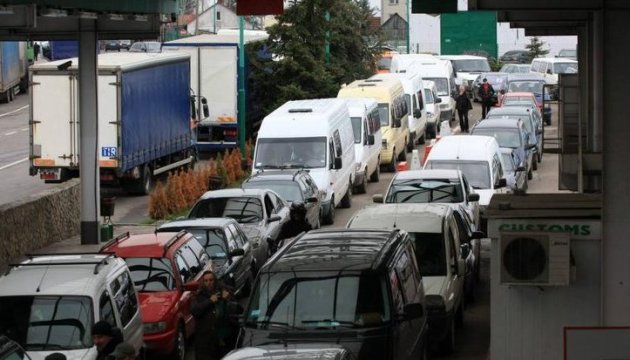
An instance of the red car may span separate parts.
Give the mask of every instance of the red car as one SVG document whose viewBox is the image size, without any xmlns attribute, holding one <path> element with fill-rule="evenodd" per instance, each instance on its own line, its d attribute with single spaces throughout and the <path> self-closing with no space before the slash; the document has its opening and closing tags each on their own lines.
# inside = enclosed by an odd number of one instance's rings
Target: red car
<svg viewBox="0 0 630 360">
<path fill-rule="evenodd" d="M 172 358 L 181 360 L 185 358 L 186 341 L 194 332 L 194 320 L 190 310 L 192 298 L 200 277 L 205 270 L 211 270 L 211 262 L 206 252 L 192 234 L 182 231 L 131 235 L 127 233 L 117 237 L 102 247 L 101 252 L 114 253 L 127 262 L 135 286 L 138 292 L 144 328 L 144 341 L 148 355 L 168 355 Z"/>
</svg>

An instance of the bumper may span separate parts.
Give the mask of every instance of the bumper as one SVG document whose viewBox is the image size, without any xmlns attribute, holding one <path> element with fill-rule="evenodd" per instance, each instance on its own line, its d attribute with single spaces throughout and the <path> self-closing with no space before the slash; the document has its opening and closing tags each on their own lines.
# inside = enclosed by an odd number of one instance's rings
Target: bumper
<svg viewBox="0 0 630 360">
<path fill-rule="evenodd" d="M 173 329 L 162 333 L 150 334 L 144 334 L 144 341 L 147 351 L 154 354 L 169 354 L 173 352 L 175 345 L 176 335 L 175 329 Z"/>
</svg>

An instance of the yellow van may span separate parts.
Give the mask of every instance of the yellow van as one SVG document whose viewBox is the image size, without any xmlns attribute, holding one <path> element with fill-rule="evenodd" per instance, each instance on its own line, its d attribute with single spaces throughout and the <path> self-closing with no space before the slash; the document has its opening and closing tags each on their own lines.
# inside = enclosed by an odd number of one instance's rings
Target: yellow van
<svg viewBox="0 0 630 360">
<path fill-rule="evenodd" d="M 408 109 L 402 84 L 399 78 L 390 78 L 368 79 L 357 80 L 344 87 L 341 88 L 337 96 L 339 98 L 356 98 L 360 97 L 375 98 L 378 103 L 378 109 L 380 117 L 382 137 L 382 148 L 380 154 L 380 165 L 387 165 L 387 170 L 394 172 L 396 168 L 396 159 L 402 161 L 406 160 L 406 145 L 409 138 Z"/>
</svg>

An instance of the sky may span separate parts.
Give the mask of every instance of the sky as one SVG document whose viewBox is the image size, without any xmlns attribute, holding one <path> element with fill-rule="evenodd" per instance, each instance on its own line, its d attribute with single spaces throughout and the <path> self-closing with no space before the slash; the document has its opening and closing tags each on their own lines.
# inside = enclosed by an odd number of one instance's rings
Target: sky
<svg viewBox="0 0 630 360">
<path fill-rule="evenodd" d="M 373 8 L 377 7 L 380 11 L 381 4 L 381 0 L 369 0 L 370 6 Z"/>
</svg>

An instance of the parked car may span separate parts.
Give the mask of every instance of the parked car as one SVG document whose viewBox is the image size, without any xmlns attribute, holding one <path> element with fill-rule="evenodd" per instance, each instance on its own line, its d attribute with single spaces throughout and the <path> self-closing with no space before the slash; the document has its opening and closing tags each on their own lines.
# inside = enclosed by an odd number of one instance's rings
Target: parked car
<svg viewBox="0 0 630 360">
<path fill-rule="evenodd" d="M 498 97 L 498 95 L 502 89 L 503 90 L 507 91 L 507 81 L 508 75 L 507 73 L 491 72 L 486 72 L 488 73 L 483 73 L 478 76 L 472 85 L 473 100 L 477 102 L 481 101 L 481 97 L 479 95 L 479 88 L 481 87 L 482 81 L 485 77 L 492 86 L 495 92 L 494 101 L 496 104 Z"/>
<path fill-rule="evenodd" d="M 370 206 L 357 211 L 346 226 L 351 229 L 401 229 L 407 232 L 413 244 L 414 255 L 419 265 L 427 303 L 426 307 L 429 327 L 429 341 L 445 354 L 454 353 L 456 342 L 456 325 L 463 324 L 465 303 L 464 284 L 466 272 L 465 260 L 461 256 L 459 233 L 452 209 L 448 204 L 424 203 L 426 204 L 386 204 Z"/>
<path fill-rule="evenodd" d="M 561 49 L 556 57 L 563 58 L 565 58 L 573 60 L 577 60 L 577 50 L 575 49 Z"/>
<path fill-rule="evenodd" d="M 159 42 L 152 41 L 144 42 L 140 41 L 142 42 L 137 42 L 133 43 L 129 49 L 129 52 L 140 52 L 153 53 L 157 53 L 161 52 L 161 43 Z"/>
<path fill-rule="evenodd" d="M 447 204 L 459 203 L 463 205 L 469 215 L 477 226 L 479 226 L 479 196 L 470 184 L 461 170 L 455 169 L 424 169 L 422 170 L 413 170 L 398 172 L 394 176 L 385 192 L 385 197 L 381 194 L 373 194 L 373 201 L 377 203 L 449 203 Z"/>
<path fill-rule="evenodd" d="M 474 125 L 471 129 L 471 135 L 478 135 L 494 137 L 501 148 L 509 148 L 513 150 L 525 165 L 527 172 L 527 179 L 533 179 L 533 163 L 537 162 L 534 156 L 534 149 L 536 145 L 529 142 L 529 134 L 524 127 L 523 120 L 519 119 L 484 119 Z"/>
<path fill-rule="evenodd" d="M 236 295 L 248 296 L 254 281 L 258 268 L 263 264 L 257 264 L 253 256 L 253 249 L 241 226 L 232 218 L 202 218 L 198 219 L 175 220 L 161 225 L 155 232 L 178 232 L 183 230 L 192 234 L 207 253 L 212 263 L 212 270 L 218 278 L 225 284 L 232 286 Z"/>
<path fill-rule="evenodd" d="M 131 40 L 121 40 L 119 41 L 120 49 L 122 49 L 129 50 L 132 44 Z"/>
<path fill-rule="evenodd" d="M 505 63 L 498 72 L 511 73 L 529 73 L 530 71 L 530 67 L 529 63 L 520 64 L 510 63 Z"/>
<path fill-rule="evenodd" d="M 247 189 L 269 189 L 274 191 L 290 204 L 294 202 L 300 202 L 304 204 L 307 211 L 306 218 L 313 229 L 320 228 L 320 218 L 321 204 L 324 195 L 318 188 L 309 171 L 298 169 L 285 169 L 281 170 L 261 170 L 252 175 L 242 183 L 242 188 Z"/>
<path fill-rule="evenodd" d="M 529 92 L 509 92 L 503 95 L 502 100 L 500 106 L 522 106 L 531 107 L 538 110 L 538 112 L 534 112 L 536 123 L 537 128 L 542 131 L 543 122 L 540 118 L 539 112 L 541 114 L 545 112 L 542 116 L 545 123 L 550 124 L 551 114 L 551 107 L 547 106 L 543 108 L 543 103 L 538 101 L 537 97 L 533 93 Z"/>
<path fill-rule="evenodd" d="M 31 358 L 18 343 L 3 335 L 0 335 L 0 360 L 31 360 Z"/>
<path fill-rule="evenodd" d="M 426 110 L 427 122 L 427 131 L 425 137 L 427 139 L 435 138 L 439 131 L 439 120 L 441 117 L 441 111 L 440 104 L 442 100 L 438 95 L 437 88 L 434 81 L 427 80 L 423 80 L 424 90 L 424 102 Z"/>
<path fill-rule="evenodd" d="M 537 163 L 542 161 L 543 150 L 542 135 L 543 137 L 542 118 L 537 108 L 517 106 L 507 106 L 499 108 L 497 107 L 491 109 L 487 114 L 486 119 L 503 119 L 518 118 L 522 119 L 525 128 L 529 135 L 529 145 L 537 145 L 533 148 L 536 160 L 532 165 L 535 171 L 538 167 Z"/>
<path fill-rule="evenodd" d="M 528 188 L 528 183 L 527 168 L 525 162 L 517 155 L 513 149 L 503 148 L 501 150 L 503 165 L 504 163 L 504 175 L 506 179 L 507 185 L 512 192 L 517 193 L 525 193 Z"/>
<path fill-rule="evenodd" d="M 500 61 L 506 63 L 514 63 L 529 64 L 531 60 L 528 50 L 511 50 L 506 52 L 500 57 Z"/>
<path fill-rule="evenodd" d="M 290 205 L 274 191 L 267 189 L 244 189 L 224 189 L 205 192 L 192 208 L 187 217 L 188 219 L 215 217 L 227 217 L 235 219 L 243 228 L 254 250 L 254 255 L 257 264 L 264 264 L 270 254 L 269 242 L 277 242 L 283 225 L 290 219 Z"/>
<path fill-rule="evenodd" d="M 38 255 L 29 255 L 27 259 L 17 264 L 10 265 L 9 271 L 0 278 L 0 334 L 4 334 L 16 342 L 34 359 L 43 359 L 51 353 L 60 352 L 70 359 L 95 359 L 97 351 L 93 344 L 90 330 L 93 324 L 100 320 L 106 321 L 121 331 L 124 339 L 140 351 L 143 346 L 143 321 L 140 308 L 141 300 L 138 296 L 131 280 L 130 270 L 124 260 L 112 254 L 100 254 L 78 253 L 80 254 Z"/>
<path fill-rule="evenodd" d="M 551 101 L 551 93 L 545 92 L 543 87 L 546 83 L 544 78 L 541 74 L 529 73 L 509 74 L 507 82 L 507 92 L 530 92 L 534 94 L 536 101 L 536 105 L 542 115 L 543 113 L 544 120 L 547 125 L 551 125 L 552 110 L 550 106 L 548 105 L 543 108 L 543 97 L 545 101 Z"/>
<path fill-rule="evenodd" d="M 475 297 L 475 291 L 480 280 L 481 244 L 481 239 L 485 237 L 484 233 L 477 230 L 478 228 L 473 222 L 466 211 L 465 207 L 460 204 L 452 204 L 453 213 L 459 233 L 461 258 L 465 260 L 466 266 L 466 271 L 464 283 L 465 297 L 467 303 L 474 301 Z"/>
<path fill-rule="evenodd" d="M 224 360 L 293 360 L 297 359 L 304 360 L 322 360 L 326 359 L 343 360 L 355 360 L 356 358 L 349 350 L 337 344 L 315 343 L 299 343 L 295 344 L 273 344 L 250 347 L 246 347 L 234 350 L 221 359 Z"/>
<path fill-rule="evenodd" d="M 144 329 L 144 341 L 149 358 L 165 355 L 178 360 L 184 360 L 186 356 L 186 340 L 194 335 L 194 319 L 191 312 L 192 297 L 205 270 L 211 270 L 212 263 L 205 250 L 192 234 L 182 231 L 177 233 L 171 232 L 161 232 L 131 235 L 127 232 L 106 243 L 100 250 L 105 253 L 112 253 L 124 259 L 129 268 L 133 284 L 139 293 Z"/>
<path fill-rule="evenodd" d="M 359 360 L 370 359 L 426 359 L 427 315 L 423 283 L 417 264 L 411 239 L 408 233 L 402 230 L 337 230 L 314 230 L 297 237 L 286 244 L 260 271 L 255 288 L 249 302 L 240 336 L 240 347 L 258 346 L 273 343 L 288 344 L 310 342 L 320 342 L 324 339 L 331 339 L 350 350 Z"/>
<path fill-rule="evenodd" d="M 120 51 L 121 48 L 120 45 L 119 41 L 115 40 L 108 40 L 105 44 L 105 50 L 108 51 Z"/>
</svg>

